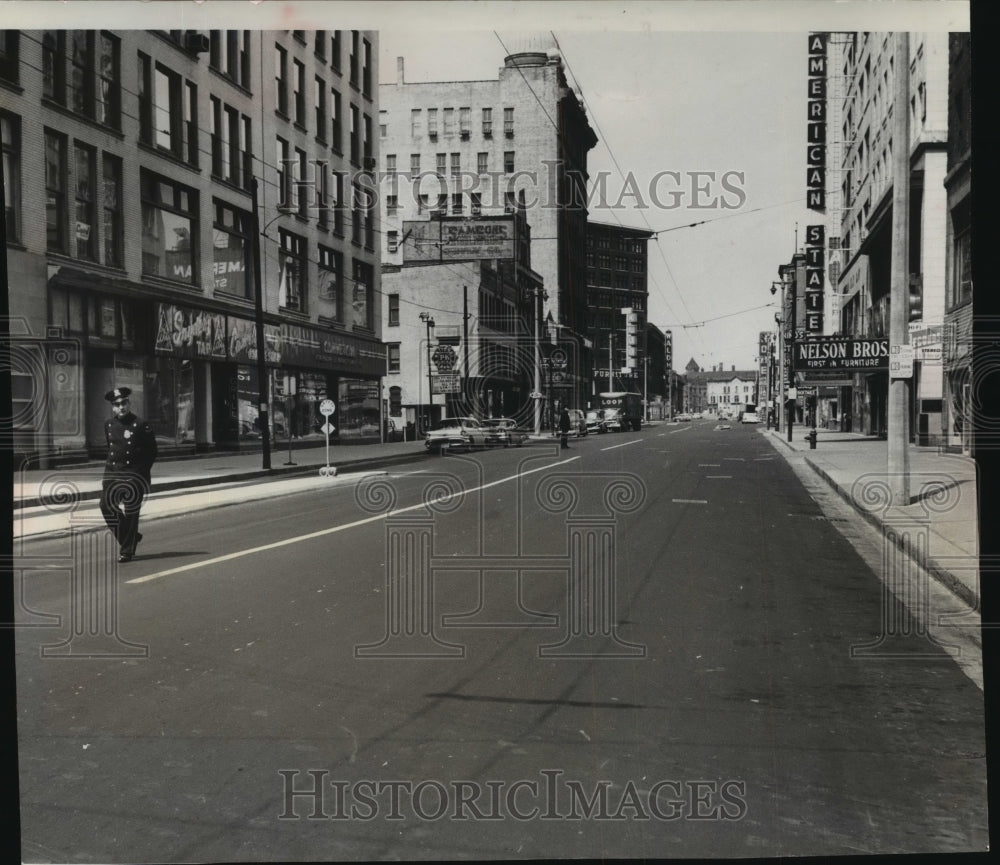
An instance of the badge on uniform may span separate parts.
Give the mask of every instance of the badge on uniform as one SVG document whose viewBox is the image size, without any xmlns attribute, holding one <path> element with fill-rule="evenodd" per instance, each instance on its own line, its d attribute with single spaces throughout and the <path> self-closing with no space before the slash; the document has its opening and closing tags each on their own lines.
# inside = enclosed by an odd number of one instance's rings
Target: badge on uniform
<svg viewBox="0 0 1000 865">
<path fill-rule="evenodd" d="M 132 434 L 132 430 L 126 429 L 123 434 L 125 439 L 131 438 Z"/>
</svg>

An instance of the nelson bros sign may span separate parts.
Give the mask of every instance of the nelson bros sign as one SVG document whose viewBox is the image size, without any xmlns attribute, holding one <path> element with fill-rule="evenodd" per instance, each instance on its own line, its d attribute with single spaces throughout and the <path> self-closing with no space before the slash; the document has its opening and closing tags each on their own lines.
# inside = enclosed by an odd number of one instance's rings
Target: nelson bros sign
<svg viewBox="0 0 1000 865">
<path fill-rule="evenodd" d="M 888 371 L 889 365 L 889 350 L 887 338 L 860 338 L 843 336 L 811 338 L 795 342 L 792 362 L 794 372 L 821 371 L 848 373 Z"/>
</svg>

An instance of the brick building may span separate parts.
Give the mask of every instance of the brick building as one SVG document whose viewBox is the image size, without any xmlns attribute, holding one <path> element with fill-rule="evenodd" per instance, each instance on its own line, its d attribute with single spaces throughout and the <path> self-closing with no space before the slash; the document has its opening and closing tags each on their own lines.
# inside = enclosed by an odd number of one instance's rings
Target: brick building
<svg viewBox="0 0 1000 865">
<path fill-rule="evenodd" d="M 3 32 L 0 64 L 10 306 L 16 343 L 13 376 L 16 449 L 47 461 L 74 459 L 103 450 L 104 393 L 114 385 L 132 387 L 135 410 L 153 423 L 162 452 L 238 447 L 259 442 L 253 266 L 252 186 L 258 187 L 262 299 L 273 432 L 277 438 L 316 436 L 319 400 L 333 397 L 340 440 L 378 435 L 379 385 L 385 362 L 376 305 L 379 288 L 378 209 L 348 195 L 376 165 L 377 36 L 369 31 L 7 31 Z"/>
<path fill-rule="evenodd" d="M 591 361 L 585 335 L 587 320 L 586 265 L 586 156 L 597 140 L 588 122 L 581 101 L 567 83 L 560 57 L 544 51 L 525 51 L 508 55 L 495 80 L 414 83 L 405 81 L 403 57 L 397 60 L 396 82 L 379 85 L 383 179 L 381 201 L 385 229 L 384 262 L 400 266 L 408 239 L 402 227 L 405 220 L 428 219 L 432 213 L 473 219 L 512 212 L 519 206 L 524 208 L 531 231 L 531 267 L 544 282 L 543 317 L 560 326 L 560 339 L 573 339 L 583 360 L 581 370 L 589 371 Z M 579 406 L 590 389 L 583 373 L 560 385 L 563 401 Z"/>
</svg>

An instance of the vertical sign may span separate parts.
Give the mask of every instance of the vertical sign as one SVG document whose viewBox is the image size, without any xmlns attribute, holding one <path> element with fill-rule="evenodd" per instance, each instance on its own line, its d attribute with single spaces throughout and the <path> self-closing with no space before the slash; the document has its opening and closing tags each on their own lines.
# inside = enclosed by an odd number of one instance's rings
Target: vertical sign
<svg viewBox="0 0 1000 865">
<path fill-rule="evenodd" d="M 821 224 L 807 226 L 805 250 L 806 259 L 805 300 L 805 329 L 808 334 L 817 334 L 823 331 L 824 270 L 825 258 L 825 226 Z"/>
<path fill-rule="evenodd" d="M 826 114 L 827 34 L 810 34 L 808 38 L 807 131 L 807 208 L 821 212 L 825 211 L 826 152 Z"/>
</svg>

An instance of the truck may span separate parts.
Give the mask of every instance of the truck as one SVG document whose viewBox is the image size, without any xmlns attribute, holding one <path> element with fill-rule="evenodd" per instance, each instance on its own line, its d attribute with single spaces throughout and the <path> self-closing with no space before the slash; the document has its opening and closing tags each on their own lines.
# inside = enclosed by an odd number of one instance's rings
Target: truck
<svg viewBox="0 0 1000 865">
<path fill-rule="evenodd" d="M 632 430 L 638 431 L 641 429 L 643 412 L 642 397 L 639 393 L 629 392 L 603 392 L 599 394 L 600 407 L 604 412 L 604 420 L 609 430 L 625 431 Z"/>
</svg>

